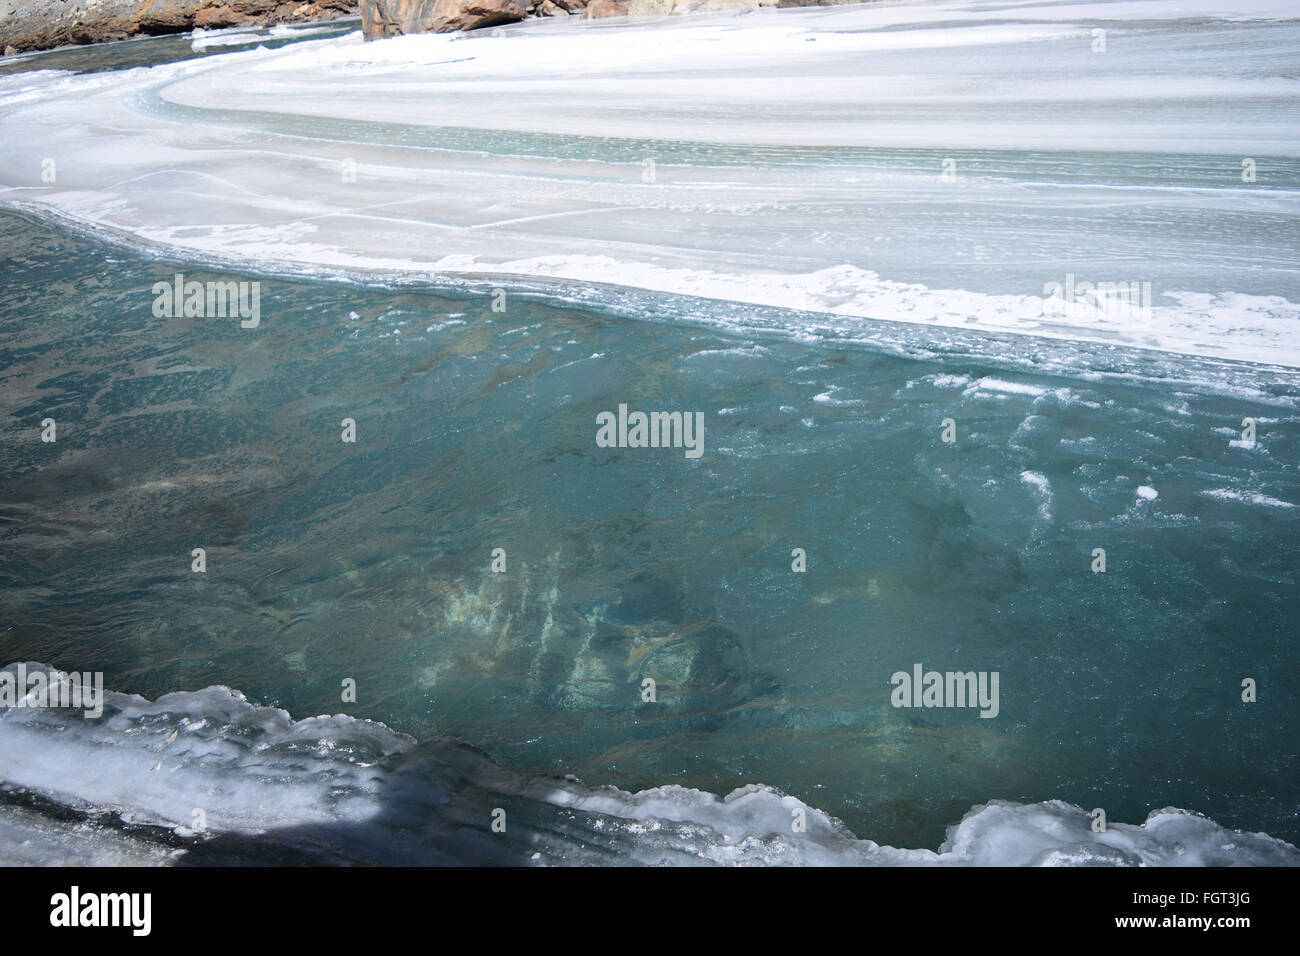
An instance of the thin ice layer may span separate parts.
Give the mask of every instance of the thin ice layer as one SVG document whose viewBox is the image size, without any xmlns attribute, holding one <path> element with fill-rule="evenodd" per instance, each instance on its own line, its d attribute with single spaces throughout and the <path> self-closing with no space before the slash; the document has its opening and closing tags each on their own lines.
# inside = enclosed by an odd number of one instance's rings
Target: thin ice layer
<svg viewBox="0 0 1300 956">
<path fill-rule="evenodd" d="M 862 318 L 1086 340 L 1299 366 L 1300 283 L 1293 253 L 1300 241 L 1300 126 L 1294 123 L 1299 26 L 1282 0 L 1252 0 L 1245 9 L 1208 0 L 1014 5 L 953 0 L 637 22 L 533 22 L 485 34 L 412 36 L 363 45 L 358 34 L 126 72 L 83 75 L 24 73 L 1 78 L 0 201 L 32 203 L 204 258 L 327 272 L 387 270 L 424 276 L 476 271 L 614 284 L 825 313 L 848 327 Z M 1137 290 L 1131 309 L 1102 294 L 1053 299 L 1050 285 L 1119 284 Z"/>
<path fill-rule="evenodd" d="M 1151 814 L 1142 826 L 1112 822 L 1103 834 L 1093 832 L 1091 815 L 1060 800 L 1022 806 L 997 800 L 971 809 L 938 850 L 892 848 L 854 837 L 840 822 L 802 801 L 760 784 L 744 786 L 724 797 L 671 785 L 637 792 L 587 787 L 576 780 L 517 774 L 463 743 L 446 739 L 418 743 L 377 723 L 340 715 L 294 720 L 282 710 L 256 705 L 227 687 L 167 694 L 155 701 L 108 691 L 103 717 L 89 720 L 79 710 L 15 707 L 0 711 L 0 862 L 85 863 L 87 840 L 104 850 L 104 860 L 146 863 L 312 860 L 319 862 L 575 864 L 1046 865 L 1300 865 L 1300 850 L 1270 836 L 1229 831 L 1205 817 L 1168 807 Z M 82 815 L 61 822 L 48 805 Z M 168 850 L 163 833 L 181 844 Z M 28 662 L 27 673 L 47 668 Z"/>
</svg>

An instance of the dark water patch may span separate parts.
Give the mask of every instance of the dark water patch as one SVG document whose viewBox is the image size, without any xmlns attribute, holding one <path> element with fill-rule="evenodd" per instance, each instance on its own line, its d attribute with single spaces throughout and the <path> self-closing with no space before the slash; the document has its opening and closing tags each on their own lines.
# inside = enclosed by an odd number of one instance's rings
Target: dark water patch
<svg viewBox="0 0 1300 956">
<path fill-rule="evenodd" d="M 153 316 L 151 287 L 177 268 L 8 213 L 0 217 L 5 308 L 0 309 L 0 611 L 6 656 L 105 671 L 108 685 L 149 696 L 222 682 L 299 716 L 340 712 L 378 720 L 418 737 L 458 735 L 522 770 L 568 773 L 633 789 L 673 782 L 720 791 L 759 780 L 828 810 L 876 840 L 931 847 L 966 806 L 991 799 L 1066 799 L 1132 820 L 1163 804 L 1197 808 L 1225 824 L 1296 838 L 1292 699 L 1300 537 L 1300 387 L 1266 369 L 1110 353 L 1071 377 L 1068 348 L 1024 340 L 1020 351 L 926 341 L 937 331 L 875 326 L 859 339 L 768 332 L 782 314 L 672 297 L 508 284 L 506 312 L 494 312 L 488 288 L 380 287 L 184 268 L 187 278 L 262 281 L 262 322 Z M 927 669 L 1000 672 L 1000 710 L 892 708 L 890 677 L 920 661 Z M 705 413 L 704 453 L 596 446 L 596 415 L 619 407 Z M 1243 417 L 1259 418 L 1256 444 L 1237 443 Z M 1240 702 L 1241 678 L 1259 682 L 1260 704 Z M 58 421 L 57 443 L 39 440 L 45 417 Z M 1095 547 L 1107 549 L 1107 572 L 1090 571 Z M 806 551 L 807 572 L 791 571 L 793 548 Z M 357 702 L 342 700 L 343 679 L 357 681 Z M 955 420 L 956 442 L 941 441 L 944 418 Z M 355 421 L 357 442 L 343 442 L 344 419 Z M 190 570 L 201 546 L 207 571 Z"/>
</svg>

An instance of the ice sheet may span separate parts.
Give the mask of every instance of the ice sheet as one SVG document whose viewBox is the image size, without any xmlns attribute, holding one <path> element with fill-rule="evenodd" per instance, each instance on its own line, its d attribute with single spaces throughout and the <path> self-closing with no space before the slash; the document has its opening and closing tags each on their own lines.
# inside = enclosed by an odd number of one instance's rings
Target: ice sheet
<svg viewBox="0 0 1300 956">
<path fill-rule="evenodd" d="M 633 21 L 536 21 L 477 34 L 411 36 L 363 45 L 359 34 L 109 74 L 26 73 L 0 77 L 0 201 L 31 203 L 200 258 L 306 271 L 485 272 L 600 282 L 863 318 L 1097 341 L 1258 362 L 1299 366 L 1300 154 L 1296 69 L 1300 24 L 1281 0 L 1252 0 L 1242 9 L 1207 0 L 1072 4 L 960 2 L 952 0 Z M 1084 296 L 1054 309 L 1046 289 L 1072 276 L 1087 282 L 1150 282 L 1150 311 L 1139 319 Z M 1242 182 L 1244 160 L 1257 164 L 1255 182 Z"/>
</svg>

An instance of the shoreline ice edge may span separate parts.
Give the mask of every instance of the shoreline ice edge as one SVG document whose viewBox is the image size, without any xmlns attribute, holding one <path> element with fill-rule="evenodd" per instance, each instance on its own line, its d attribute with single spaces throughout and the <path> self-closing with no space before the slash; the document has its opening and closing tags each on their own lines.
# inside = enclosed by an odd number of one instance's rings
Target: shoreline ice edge
<svg viewBox="0 0 1300 956">
<path fill-rule="evenodd" d="M 1091 814 L 1060 799 L 1026 805 L 997 799 L 976 805 L 949 829 L 939 850 L 895 848 L 857 837 L 833 816 L 764 784 L 747 784 L 723 796 L 670 784 L 637 792 L 586 785 L 574 778 L 512 772 L 472 745 L 448 737 L 420 742 L 379 722 L 338 714 L 294 719 L 282 709 L 252 703 L 236 690 L 218 685 L 166 694 L 154 700 L 107 690 L 103 717 L 88 720 L 76 709 L 12 707 L 0 711 L 0 862 L 32 863 L 31 853 L 52 853 L 80 863 L 89 846 L 98 862 L 197 863 L 229 844 L 241 852 L 309 854 L 313 862 L 474 863 L 587 865 L 614 862 L 679 865 L 1154 866 L 1300 865 L 1300 849 L 1265 834 L 1228 830 L 1201 814 L 1176 808 L 1154 809 L 1139 826 L 1111 821 L 1103 833 L 1091 832 Z M 35 806 L 44 801 L 73 814 L 77 822 L 56 821 Z M 509 822 L 507 833 L 492 832 L 493 813 L 502 808 Z M 168 833 L 168 839 L 140 840 L 140 832 Z M 807 832 L 792 832 L 790 820 L 803 817 Z M 24 661 L 28 674 L 51 667 Z M 16 675 L 18 661 L 1 670 Z"/>
</svg>

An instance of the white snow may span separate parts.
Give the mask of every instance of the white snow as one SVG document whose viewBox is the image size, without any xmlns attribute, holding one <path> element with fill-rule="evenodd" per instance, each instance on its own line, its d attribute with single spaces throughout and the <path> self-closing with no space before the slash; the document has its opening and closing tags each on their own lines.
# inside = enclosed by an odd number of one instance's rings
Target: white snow
<svg viewBox="0 0 1300 956">
<path fill-rule="evenodd" d="M 420 35 L 363 44 L 359 33 L 127 71 L 78 75 L 49 71 L 0 76 L 0 202 L 27 203 L 205 260 L 309 272 L 490 273 L 624 286 L 819 313 L 833 330 L 869 319 L 1093 341 L 1300 367 L 1300 307 L 1259 276 L 1287 276 L 1270 222 L 1300 210 L 1300 191 L 1271 184 L 1266 160 L 1255 185 L 1240 182 L 1242 156 L 1300 157 L 1294 78 L 1281 69 L 1244 69 L 1228 21 L 1270 21 L 1252 33 L 1264 65 L 1295 47 L 1298 28 L 1286 0 L 1068 3 L 945 0 L 634 21 L 535 21 L 485 33 Z M 1195 287 L 1153 288 L 1149 320 L 1134 321 L 1089 301 L 1051 302 L 1043 287 L 1070 272 L 1092 282 L 1142 281 L 1157 250 L 1171 263 L 1200 255 Z M 1029 178 L 975 172 L 972 150 L 1034 151 L 1047 157 Z M 1182 224 L 1226 214 L 1260 216 L 1256 225 L 1219 241 Z M 1170 154 L 1222 157 L 1222 181 L 1187 183 Z M 1165 177 L 1129 180 L 1129 153 L 1156 152 Z M 1069 150 L 1113 166 L 1087 181 Z M 1107 52 L 1091 51 L 1098 23 L 1107 30 Z M 237 33 L 198 36 L 200 44 L 243 40 Z M 58 164 L 54 183 L 42 179 L 46 159 Z M 954 162 L 954 181 L 940 178 L 944 161 Z M 1132 213 L 1122 230 L 1109 213 Z"/>
</svg>

